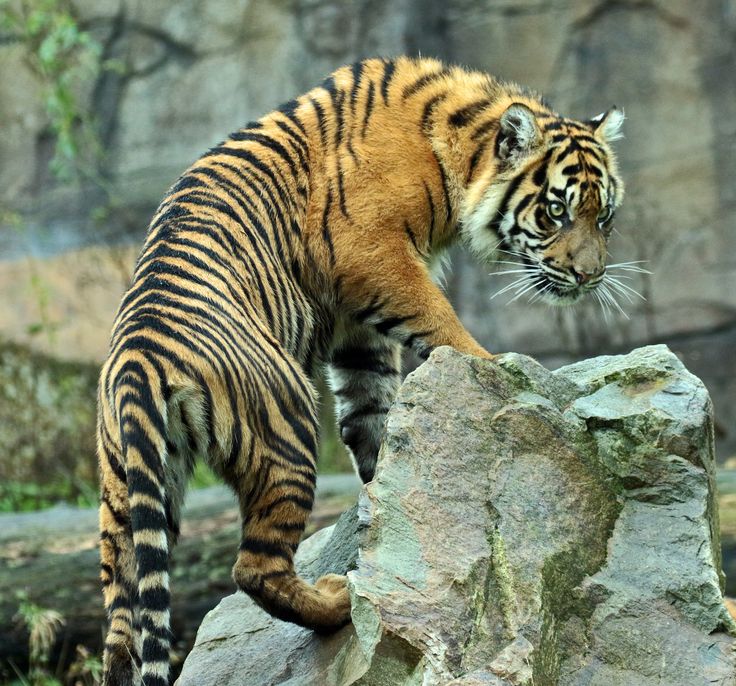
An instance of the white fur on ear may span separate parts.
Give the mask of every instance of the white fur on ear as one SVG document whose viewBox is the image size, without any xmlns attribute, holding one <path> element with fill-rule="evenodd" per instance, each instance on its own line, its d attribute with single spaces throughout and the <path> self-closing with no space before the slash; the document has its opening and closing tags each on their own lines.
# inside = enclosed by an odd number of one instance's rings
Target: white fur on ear
<svg viewBox="0 0 736 686">
<path fill-rule="evenodd" d="M 499 122 L 498 155 L 502 160 L 519 159 L 525 156 L 535 149 L 542 142 L 542 135 L 534 113 L 525 105 L 521 103 L 512 103 L 502 115 Z"/>
<path fill-rule="evenodd" d="M 600 135 L 604 140 L 609 142 L 623 138 L 622 126 L 625 119 L 625 115 L 623 110 L 619 110 L 615 105 L 611 109 L 591 119 L 590 122 L 593 126 L 596 133 Z"/>
</svg>

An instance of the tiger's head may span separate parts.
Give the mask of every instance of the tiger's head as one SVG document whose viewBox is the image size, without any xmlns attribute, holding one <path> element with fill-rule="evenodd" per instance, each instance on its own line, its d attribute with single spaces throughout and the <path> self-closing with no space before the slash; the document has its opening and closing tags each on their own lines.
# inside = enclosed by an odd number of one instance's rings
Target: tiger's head
<svg viewBox="0 0 736 686">
<path fill-rule="evenodd" d="M 613 229 L 614 214 L 623 197 L 623 188 L 610 142 L 622 136 L 623 113 L 615 107 L 587 122 L 570 120 L 516 101 L 501 114 L 495 136 L 492 167 L 485 183 L 470 189 L 462 229 L 474 250 L 491 261 L 499 253 L 509 255 L 520 261 L 517 294 L 528 292 L 557 305 L 571 304 L 601 284 L 606 272 L 607 243 Z"/>
</svg>

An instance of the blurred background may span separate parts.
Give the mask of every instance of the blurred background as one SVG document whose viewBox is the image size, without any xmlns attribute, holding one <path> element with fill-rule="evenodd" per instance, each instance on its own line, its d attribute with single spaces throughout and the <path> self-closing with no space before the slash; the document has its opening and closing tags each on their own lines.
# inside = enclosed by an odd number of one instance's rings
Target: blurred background
<svg viewBox="0 0 736 686">
<path fill-rule="evenodd" d="M 626 109 L 625 139 L 616 143 L 628 192 L 610 248 L 613 261 L 646 260 L 651 274 L 633 274 L 629 283 L 647 298 L 621 302 L 629 317 L 602 314 L 592 301 L 568 311 L 489 297 L 510 278 L 493 276 L 457 251 L 446 287 L 464 323 L 489 350 L 528 353 L 552 368 L 591 355 L 623 352 L 648 343 L 667 343 L 707 386 L 714 400 L 725 567 L 736 582 L 736 121 L 736 0 L 317 0 L 0 0 L 0 512 L 0 682 L 96 684 L 102 620 L 96 566 L 94 435 L 96 374 L 105 354 L 110 327 L 149 220 L 163 193 L 190 163 L 233 130 L 320 82 L 334 68 L 370 55 L 422 54 L 484 70 L 542 91 L 560 113 L 586 119 L 615 104 Z M 235 511 L 229 498 L 201 465 L 196 474 L 183 541 L 175 556 L 174 624 L 182 655 L 203 613 L 233 588 L 228 574 L 237 542 Z M 352 495 L 353 479 L 325 480 L 313 527 L 330 520 Z M 322 472 L 337 473 L 351 469 L 336 441 L 326 399 Z"/>
</svg>

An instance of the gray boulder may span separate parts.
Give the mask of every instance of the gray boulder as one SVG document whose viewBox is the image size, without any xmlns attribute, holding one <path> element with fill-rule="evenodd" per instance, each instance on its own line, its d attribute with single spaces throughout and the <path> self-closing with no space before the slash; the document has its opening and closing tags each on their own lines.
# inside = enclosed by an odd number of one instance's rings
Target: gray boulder
<svg viewBox="0 0 736 686">
<path fill-rule="evenodd" d="M 711 683 L 736 685 L 733 633 L 736 627 L 723 605 L 717 510 L 714 495 L 712 408 L 705 388 L 665 346 L 653 346 L 618 357 L 601 357 L 550 372 L 528 357 L 509 353 L 493 364 L 443 348 L 408 378 L 389 416 L 375 480 L 362 490 L 358 505 L 335 525 L 312 536 L 300 548 L 297 565 L 308 579 L 329 571 L 349 571 L 354 623 L 328 639 L 269 617 L 241 593 L 228 597 L 205 618 L 178 685 L 405 686 L 543 686 L 547 685 L 678 686 Z"/>
</svg>

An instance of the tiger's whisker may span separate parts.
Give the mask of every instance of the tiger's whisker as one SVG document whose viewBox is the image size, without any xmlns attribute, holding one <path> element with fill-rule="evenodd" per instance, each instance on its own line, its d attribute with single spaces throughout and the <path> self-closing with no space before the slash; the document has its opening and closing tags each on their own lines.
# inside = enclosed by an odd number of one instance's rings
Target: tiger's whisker
<svg viewBox="0 0 736 686">
<path fill-rule="evenodd" d="M 507 306 L 512 303 L 523 295 L 531 289 L 536 287 L 543 282 L 541 278 L 536 281 L 528 285 L 516 294 L 511 300 L 506 303 Z"/>
<path fill-rule="evenodd" d="M 608 284 L 602 283 L 599 287 L 601 293 L 608 301 L 612 305 L 628 320 L 630 318 L 627 314 L 623 309 L 620 304 L 616 299 L 608 288 Z"/>
<path fill-rule="evenodd" d="M 616 277 L 609 276 L 606 281 L 607 283 L 621 292 L 627 292 L 639 298 L 644 301 L 646 301 L 646 297 L 627 284 L 619 281 Z"/>
<path fill-rule="evenodd" d="M 506 270 L 502 271 L 492 272 L 487 275 L 492 276 L 498 276 L 512 274 L 517 274 L 522 273 L 524 274 L 533 273 L 534 270 L 526 269 L 519 269 L 515 270 Z"/>
<path fill-rule="evenodd" d="M 593 293 L 597 300 L 601 309 L 603 316 L 605 322 L 608 322 L 608 317 L 609 313 L 607 304 L 603 300 L 600 292 L 594 291 Z"/>
<path fill-rule="evenodd" d="M 526 275 L 517 279 L 503 287 L 503 288 L 491 296 L 491 300 L 502 294 L 514 288 L 524 284 L 530 277 Z"/>
<path fill-rule="evenodd" d="M 547 283 L 542 290 L 538 291 L 536 294 L 532 295 L 529 301 L 530 305 L 536 301 L 541 298 L 552 288 L 553 284 L 551 283 Z"/>
</svg>

